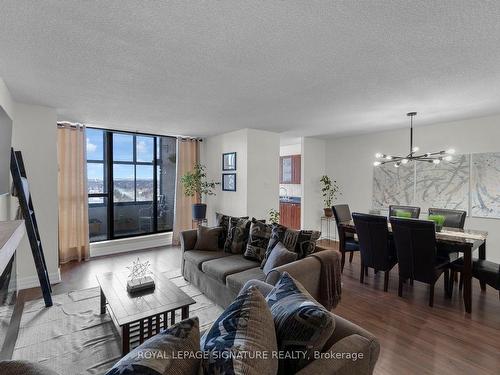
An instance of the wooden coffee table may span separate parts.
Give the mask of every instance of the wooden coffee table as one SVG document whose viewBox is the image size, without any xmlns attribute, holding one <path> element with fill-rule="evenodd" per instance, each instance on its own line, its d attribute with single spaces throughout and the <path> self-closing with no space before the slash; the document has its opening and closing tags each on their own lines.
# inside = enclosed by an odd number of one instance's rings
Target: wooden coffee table
<svg viewBox="0 0 500 375">
<path fill-rule="evenodd" d="M 174 324 L 176 310 L 181 310 L 181 320 L 189 317 L 189 306 L 196 302 L 165 276 L 158 272 L 151 275 L 155 281 L 156 289 L 130 295 L 127 291 L 127 273 L 119 273 L 109 272 L 96 276 L 100 287 L 101 302 L 100 310 L 101 314 L 106 314 L 106 304 L 111 316 L 117 325 L 121 328 L 122 344 L 122 355 L 127 354 L 132 346 L 139 345 L 149 338 L 160 332 L 161 329 L 169 326 L 168 322 L 170 317 L 170 324 Z"/>
</svg>

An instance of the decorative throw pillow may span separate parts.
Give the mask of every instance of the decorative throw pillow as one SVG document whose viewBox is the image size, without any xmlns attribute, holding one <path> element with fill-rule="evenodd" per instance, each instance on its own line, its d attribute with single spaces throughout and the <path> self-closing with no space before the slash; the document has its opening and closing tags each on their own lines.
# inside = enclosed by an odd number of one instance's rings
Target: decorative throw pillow
<svg viewBox="0 0 500 375">
<path fill-rule="evenodd" d="M 245 252 L 244 257 L 248 259 L 253 259 L 262 262 L 265 256 L 266 251 L 268 246 L 271 235 L 271 231 L 272 227 L 264 222 L 253 219 L 252 220 L 249 232 L 249 237 Z"/>
<path fill-rule="evenodd" d="M 298 259 L 301 259 L 314 252 L 316 247 L 316 241 L 321 237 L 321 232 L 313 230 L 301 230 L 298 235 L 297 242 L 295 247 L 295 251 L 298 255 Z"/>
<path fill-rule="evenodd" d="M 207 227 L 200 225 L 197 230 L 197 239 L 194 248 L 196 250 L 218 250 L 218 242 L 219 238 L 222 228 L 220 227 Z"/>
<path fill-rule="evenodd" d="M 229 224 L 231 217 L 232 216 L 225 215 L 220 213 L 216 213 L 216 226 L 221 227 L 222 227 L 222 231 L 220 234 L 218 243 L 218 247 L 223 250 L 228 234 L 229 228 Z M 248 217 L 240 217 L 243 219 L 247 219 L 250 217 L 246 216 Z"/>
<path fill-rule="evenodd" d="M 278 242 L 280 242 L 290 251 L 294 251 L 298 240 L 299 231 L 291 229 L 279 224 L 273 224 L 272 227 L 271 237 L 263 260 L 261 264 L 261 269 L 263 269 L 267 259 Z"/>
<path fill-rule="evenodd" d="M 273 354 L 277 349 L 275 328 L 272 316 L 265 299 L 259 290 L 251 286 L 247 291 L 237 297 L 233 303 L 224 311 L 202 338 L 201 350 L 205 351 L 202 362 L 203 374 L 240 374 L 253 375 L 276 374 L 278 369 L 278 360 Z M 259 354 L 260 358 L 255 355 Z"/>
<path fill-rule="evenodd" d="M 314 352 L 321 351 L 334 330 L 335 324 L 333 316 L 313 299 L 301 284 L 294 280 L 288 273 L 285 272 L 266 298 L 274 319 L 278 344 L 278 350 L 290 354 L 287 359 L 286 353 L 280 361 L 279 368 L 281 374 L 290 374 L 295 373 L 307 365 L 313 358 Z M 307 355 L 291 357 L 291 355 L 301 351 Z"/>
<path fill-rule="evenodd" d="M 289 251 L 281 242 L 278 242 L 270 254 L 263 268 L 263 272 L 267 275 L 272 269 L 280 266 L 294 261 L 298 259 L 298 254 L 294 252 Z"/>
<path fill-rule="evenodd" d="M 236 254 L 241 254 L 244 252 L 248 239 L 251 220 L 246 219 L 242 218 L 237 218 L 231 217 L 229 221 L 229 228 L 228 233 L 224 247 L 224 251 L 229 253 Z"/>
<path fill-rule="evenodd" d="M 105 375 L 141 375 L 186 374 L 194 374 L 198 372 L 200 365 L 200 360 L 195 357 L 200 348 L 200 343 L 199 322 L 197 317 L 193 317 L 182 321 L 170 327 L 149 339 L 129 353 L 112 367 Z M 183 353 L 183 358 L 178 357 L 181 352 Z"/>
</svg>

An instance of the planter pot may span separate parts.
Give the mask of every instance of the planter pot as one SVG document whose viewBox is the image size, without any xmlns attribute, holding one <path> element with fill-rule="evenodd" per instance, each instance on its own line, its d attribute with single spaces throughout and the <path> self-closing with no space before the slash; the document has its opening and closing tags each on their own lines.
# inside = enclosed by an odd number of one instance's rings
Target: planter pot
<svg viewBox="0 0 500 375">
<path fill-rule="evenodd" d="M 201 220 L 206 218 L 206 215 L 207 205 L 202 203 L 196 203 L 198 204 L 193 204 L 192 209 L 192 215 L 194 220 Z"/>
<path fill-rule="evenodd" d="M 442 226 L 435 225 L 437 226 L 434 228 L 436 228 L 436 232 L 441 232 L 442 228 Z"/>
<path fill-rule="evenodd" d="M 327 217 L 331 217 L 333 216 L 333 212 L 332 208 L 324 208 L 324 215 Z"/>
</svg>

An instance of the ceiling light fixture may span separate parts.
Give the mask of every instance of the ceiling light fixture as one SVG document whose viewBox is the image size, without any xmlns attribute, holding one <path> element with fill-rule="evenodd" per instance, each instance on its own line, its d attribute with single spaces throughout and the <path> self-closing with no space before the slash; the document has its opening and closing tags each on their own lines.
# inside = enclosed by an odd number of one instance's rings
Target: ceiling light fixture
<svg viewBox="0 0 500 375">
<path fill-rule="evenodd" d="M 406 164 L 412 161 L 423 161 L 438 164 L 442 161 L 452 161 L 453 159 L 452 155 L 455 153 L 455 149 L 450 149 L 437 152 L 429 152 L 421 154 L 415 154 L 419 151 L 419 147 L 413 145 L 413 117 L 417 115 L 417 112 L 410 112 L 406 114 L 410 119 L 410 153 L 405 156 L 397 156 L 380 153 L 376 153 L 375 156 L 377 160 L 372 164 L 375 166 L 379 166 L 390 162 L 394 163 L 394 167 L 398 167 L 402 164 Z"/>
</svg>

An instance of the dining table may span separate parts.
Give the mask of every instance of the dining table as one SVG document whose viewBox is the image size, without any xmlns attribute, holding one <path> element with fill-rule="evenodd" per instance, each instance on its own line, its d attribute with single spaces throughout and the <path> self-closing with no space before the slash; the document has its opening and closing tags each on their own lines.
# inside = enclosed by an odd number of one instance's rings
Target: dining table
<svg viewBox="0 0 500 375">
<path fill-rule="evenodd" d="M 436 231 L 436 242 L 437 246 L 444 245 L 451 247 L 458 252 L 463 253 L 463 269 L 461 270 L 463 283 L 463 296 L 464 306 L 467 313 L 472 313 L 472 278 L 473 260 L 472 255 L 474 251 L 478 250 L 478 255 L 479 259 L 486 259 L 486 240 L 488 235 L 487 231 L 443 227 L 440 231 Z M 346 233 L 356 234 L 356 228 L 353 220 L 338 223 L 339 233 L 340 250 L 344 248 L 344 242 L 346 237 Z M 389 220 L 388 225 L 389 235 L 392 235 L 392 229 Z M 484 291 L 486 287 L 484 283 L 481 283 L 481 289 Z"/>
</svg>

